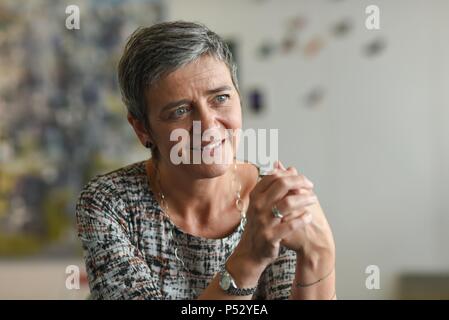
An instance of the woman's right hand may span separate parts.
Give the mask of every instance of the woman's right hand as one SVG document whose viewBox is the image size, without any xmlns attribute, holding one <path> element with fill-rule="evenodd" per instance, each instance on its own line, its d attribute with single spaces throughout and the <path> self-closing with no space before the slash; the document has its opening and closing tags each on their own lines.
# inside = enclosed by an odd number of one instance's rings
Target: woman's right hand
<svg viewBox="0 0 449 320">
<path fill-rule="evenodd" d="M 239 286 L 246 287 L 255 286 L 263 270 L 278 257 L 281 240 L 285 237 L 303 227 L 307 220 L 305 215 L 307 206 L 316 203 L 317 199 L 313 192 L 300 193 L 299 189 L 312 190 L 313 185 L 304 175 L 297 175 L 295 168 L 280 171 L 278 164 L 272 174 L 263 177 L 256 185 L 250 194 L 250 200 L 247 212 L 247 222 L 240 241 L 233 253 L 226 263 L 226 267 L 236 281 Z M 274 205 L 282 209 L 282 214 L 290 216 L 283 221 L 273 216 L 272 209 Z"/>
</svg>

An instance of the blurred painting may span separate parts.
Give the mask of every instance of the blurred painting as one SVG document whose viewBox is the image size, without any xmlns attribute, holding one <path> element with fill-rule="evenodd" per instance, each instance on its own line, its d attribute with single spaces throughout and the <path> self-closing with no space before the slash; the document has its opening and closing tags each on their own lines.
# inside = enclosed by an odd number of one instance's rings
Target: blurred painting
<svg viewBox="0 0 449 320">
<path fill-rule="evenodd" d="M 131 128 L 127 123 L 125 109 L 117 86 L 116 67 L 126 39 L 138 26 L 149 26 L 162 20 L 163 10 L 161 1 L 65 1 L 36 0 L 28 1 L 2 0 L 0 6 L 0 257 L 23 256 L 73 256 L 82 254 L 74 226 L 74 208 L 80 190 L 90 178 L 145 156 L 143 147 L 138 145 Z M 80 10 L 80 28 L 71 30 L 66 27 L 66 8 L 70 5 L 77 5 Z"/>
</svg>

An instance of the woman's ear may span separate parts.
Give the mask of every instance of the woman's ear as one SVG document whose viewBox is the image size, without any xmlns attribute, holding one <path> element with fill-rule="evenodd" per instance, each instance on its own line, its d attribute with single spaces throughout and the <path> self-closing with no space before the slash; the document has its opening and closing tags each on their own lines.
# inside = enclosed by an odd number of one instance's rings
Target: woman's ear
<svg viewBox="0 0 449 320">
<path fill-rule="evenodd" d="M 143 145 L 148 148 L 150 147 L 150 144 L 154 144 L 153 140 L 147 130 L 144 124 L 139 120 L 135 118 L 128 112 L 127 117 L 127 119 L 130 124 L 133 128 L 137 136 L 142 144 Z"/>
</svg>

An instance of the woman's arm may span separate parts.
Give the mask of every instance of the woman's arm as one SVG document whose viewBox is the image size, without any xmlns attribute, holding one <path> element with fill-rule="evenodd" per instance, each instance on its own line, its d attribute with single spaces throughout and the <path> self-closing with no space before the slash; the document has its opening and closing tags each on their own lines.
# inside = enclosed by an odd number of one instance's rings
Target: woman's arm
<svg viewBox="0 0 449 320">
<path fill-rule="evenodd" d="M 226 264 L 226 268 L 240 288 L 252 288 L 256 287 L 262 274 L 264 275 L 255 295 L 256 298 L 275 299 L 287 299 L 291 291 L 291 284 L 294 277 L 294 265 L 296 261 L 296 255 L 292 250 L 287 254 L 280 254 L 283 250 L 280 245 L 285 237 L 292 238 L 296 246 L 296 238 L 295 234 L 299 234 L 305 223 L 303 217 L 294 212 L 316 202 L 314 196 L 293 194 L 289 196 L 291 189 L 300 187 L 311 190 L 311 183 L 289 171 L 277 170 L 276 172 L 261 179 L 250 193 L 250 201 L 247 213 L 247 223 L 240 242 Z M 231 296 L 225 293 L 219 286 L 219 276 L 216 276 L 200 298 L 209 299 L 252 299 L 252 294 L 244 297 Z M 288 217 L 288 221 L 281 222 L 278 218 L 273 216 L 272 209 L 273 205 L 286 196 L 290 198 L 284 204 L 285 212 L 293 212 Z"/>
<path fill-rule="evenodd" d="M 290 299 L 299 300 L 307 300 L 311 299 L 316 300 L 332 300 L 336 299 L 335 276 L 335 259 L 333 255 L 329 253 L 323 253 L 322 255 L 318 254 L 308 256 L 298 257 L 295 272 L 295 278 L 292 285 L 292 291 Z"/>
<path fill-rule="evenodd" d="M 249 288 L 256 287 L 264 268 L 259 265 L 253 265 L 246 259 L 242 259 L 236 254 L 232 254 L 227 261 L 226 268 L 236 282 L 236 285 L 240 288 Z M 209 285 L 198 298 L 200 300 L 251 300 L 254 295 L 241 296 L 229 295 L 219 286 L 220 276 L 218 273 Z"/>
<path fill-rule="evenodd" d="M 282 240 L 282 245 L 296 252 L 296 257 L 295 278 L 292 284 L 292 289 L 290 299 L 332 299 L 336 298 L 335 282 L 335 246 L 332 231 L 318 200 L 316 202 L 307 206 L 305 211 L 309 217 L 303 227 L 297 231 L 289 235 Z M 317 195 L 310 189 L 297 188 L 293 193 L 299 195 Z M 295 168 L 291 167 L 287 169 L 278 161 L 276 170 L 287 171 L 294 175 L 298 174 Z M 282 223 L 286 223 L 290 218 L 287 216 L 282 219 Z"/>
<path fill-rule="evenodd" d="M 78 235 L 82 242 L 92 299 L 161 299 L 161 293 L 154 280 L 152 274 L 141 253 L 129 240 L 127 226 L 119 216 L 116 206 L 118 200 L 114 199 L 113 194 L 102 190 L 93 190 L 85 189 L 81 194 L 76 207 L 76 212 Z"/>
<path fill-rule="evenodd" d="M 320 299 L 329 300 L 336 299 L 336 292 L 335 283 L 336 279 L 335 270 L 335 246 L 332 233 L 329 225 L 325 217 L 319 202 L 311 206 L 307 209 L 312 215 L 313 219 L 309 224 L 305 225 L 302 231 L 290 239 L 286 239 L 285 243 L 291 245 L 295 240 L 302 245 L 294 247 L 297 254 L 297 258 L 295 272 L 295 278 L 292 287 L 292 292 L 291 299 Z"/>
</svg>

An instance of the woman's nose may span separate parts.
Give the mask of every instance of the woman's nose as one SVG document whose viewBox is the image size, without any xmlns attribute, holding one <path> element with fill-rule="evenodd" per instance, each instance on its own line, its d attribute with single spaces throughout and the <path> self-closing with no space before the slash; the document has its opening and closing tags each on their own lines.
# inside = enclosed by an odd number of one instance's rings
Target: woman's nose
<svg viewBox="0 0 449 320">
<path fill-rule="evenodd" d="M 209 110 L 211 109 L 207 107 L 201 107 L 199 108 L 198 109 L 198 120 L 200 121 L 201 125 L 201 129 L 203 132 L 208 129 L 211 128 L 216 127 L 216 116 L 213 110 Z"/>
</svg>

